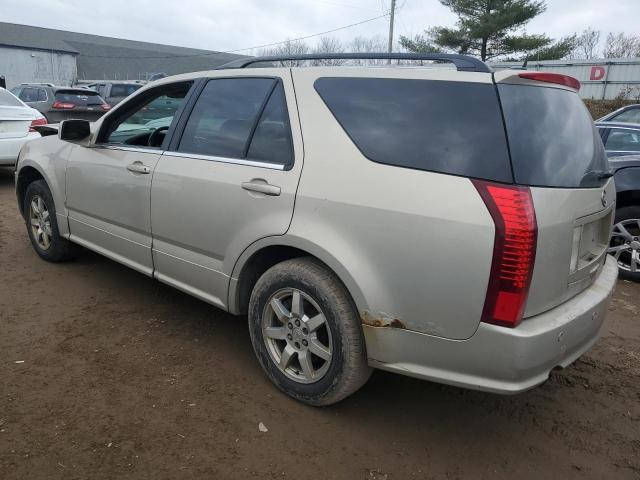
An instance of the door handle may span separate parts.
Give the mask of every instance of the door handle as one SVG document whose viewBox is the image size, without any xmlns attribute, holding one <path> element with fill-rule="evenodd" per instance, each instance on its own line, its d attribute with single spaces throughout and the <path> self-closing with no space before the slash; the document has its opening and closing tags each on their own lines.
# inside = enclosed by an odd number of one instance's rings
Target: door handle
<svg viewBox="0 0 640 480">
<path fill-rule="evenodd" d="M 151 168 L 145 165 L 144 165 L 140 162 L 135 162 L 126 166 L 127 170 L 128 170 L 135 173 L 144 174 L 148 174 L 151 172 Z"/>
<path fill-rule="evenodd" d="M 281 188 L 277 186 L 266 183 L 259 183 L 255 181 L 250 182 L 243 182 L 241 185 L 243 189 L 254 192 L 261 193 L 265 195 L 274 196 L 279 196 L 281 193 Z"/>
</svg>

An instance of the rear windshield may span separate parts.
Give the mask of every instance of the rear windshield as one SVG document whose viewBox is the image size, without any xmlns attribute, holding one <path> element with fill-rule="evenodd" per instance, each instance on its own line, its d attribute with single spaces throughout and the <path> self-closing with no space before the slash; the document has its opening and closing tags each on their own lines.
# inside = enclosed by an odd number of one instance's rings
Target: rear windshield
<svg viewBox="0 0 640 480">
<path fill-rule="evenodd" d="M 0 88 L 0 106 L 24 106 L 22 102 L 12 94 L 5 90 Z"/>
<path fill-rule="evenodd" d="M 606 180 L 600 174 L 608 169 L 608 163 L 603 145 L 592 120 L 583 102 L 576 93 L 562 89 L 532 86 L 512 85 L 503 84 L 498 86 L 511 152 L 515 180 L 518 184 L 571 188 L 599 188 Z"/>
<path fill-rule="evenodd" d="M 329 109 L 363 155 L 375 162 L 403 167 L 506 182 L 513 182 L 501 113 L 495 87 L 491 84 L 407 79 L 356 78 L 337 78 L 323 77 L 315 81 L 315 88 Z"/>
<path fill-rule="evenodd" d="M 133 93 L 139 89 L 143 85 L 129 84 L 113 84 L 111 88 L 110 97 L 125 97 Z"/>
<path fill-rule="evenodd" d="M 71 103 L 77 106 L 97 106 L 105 103 L 103 99 L 95 92 L 87 90 L 88 91 L 57 91 L 55 94 L 55 101 L 67 103 Z"/>
</svg>

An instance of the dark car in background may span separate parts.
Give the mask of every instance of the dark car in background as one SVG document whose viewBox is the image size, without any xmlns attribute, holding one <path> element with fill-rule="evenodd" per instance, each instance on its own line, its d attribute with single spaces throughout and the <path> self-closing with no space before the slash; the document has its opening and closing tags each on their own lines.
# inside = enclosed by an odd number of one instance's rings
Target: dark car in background
<svg viewBox="0 0 640 480">
<path fill-rule="evenodd" d="M 614 227 L 609 250 L 610 254 L 614 256 L 619 265 L 620 275 L 624 278 L 640 282 L 640 155 L 633 155 L 629 156 L 621 156 L 610 158 L 609 163 L 614 175 L 616 190 L 616 210 Z"/>
<path fill-rule="evenodd" d="M 640 124 L 640 104 L 635 104 L 631 105 L 628 105 L 612 112 L 608 114 L 597 120 L 597 122 L 610 122 L 631 123 Z"/>
<path fill-rule="evenodd" d="M 621 122 L 597 122 L 596 124 L 606 150 L 607 154 L 610 158 L 614 157 L 630 155 L 640 155 L 640 124 L 627 123 Z"/>
<path fill-rule="evenodd" d="M 56 123 L 66 119 L 82 119 L 94 122 L 110 109 L 110 105 L 95 91 L 90 89 L 55 86 L 51 84 L 40 83 L 38 84 L 23 84 L 10 90 L 12 93 L 29 106 L 41 112 L 49 123 Z"/>
<path fill-rule="evenodd" d="M 99 82 L 88 85 L 88 88 L 97 91 L 100 96 L 111 106 L 114 106 L 133 93 L 142 87 L 144 83 L 136 81 L 106 81 L 102 82 Z"/>
</svg>

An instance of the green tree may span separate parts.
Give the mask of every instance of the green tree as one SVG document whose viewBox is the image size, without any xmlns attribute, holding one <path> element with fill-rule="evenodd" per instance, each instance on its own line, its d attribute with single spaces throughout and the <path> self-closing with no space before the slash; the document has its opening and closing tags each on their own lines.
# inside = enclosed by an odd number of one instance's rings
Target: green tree
<svg viewBox="0 0 640 480">
<path fill-rule="evenodd" d="M 568 37 L 556 43 L 545 35 L 526 34 L 520 30 L 532 19 L 546 10 L 545 0 L 439 0 L 443 5 L 451 9 L 459 17 L 455 28 L 443 27 L 435 27 L 425 31 L 425 35 L 418 35 L 413 38 L 401 37 L 400 44 L 406 49 L 413 52 L 425 52 L 450 51 L 478 56 L 484 61 L 498 57 L 516 56 L 536 58 L 536 52 L 540 58 L 561 58 L 575 50 L 575 38 Z"/>
</svg>

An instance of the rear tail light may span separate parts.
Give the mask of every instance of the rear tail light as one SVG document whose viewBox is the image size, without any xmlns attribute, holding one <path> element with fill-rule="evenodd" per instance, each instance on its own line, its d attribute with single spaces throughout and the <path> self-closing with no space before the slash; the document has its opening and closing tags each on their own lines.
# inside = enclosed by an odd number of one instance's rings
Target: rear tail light
<svg viewBox="0 0 640 480">
<path fill-rule="evenodd" d="M 519 74 L 519 77 L 531 80 L 562 85 L 572 88 L 576 90 L 580 90 L 581 86 L 580 81 L 573 77 L 566 75 L 559 74 L 555 73 L 541 72 L 524 72 Z"/>
<path fill-rule="evenodd" d="M 112 108 L 111 107 L 110 105 L 105 103 L 106 104 L 101 104 L 101 106 L 102 110 L 107 111 L 108 111 Z"/>
<path fill-rule="evenodd" d="M 57 101 L 53 103 L 52 108 L 57 109 L 71 109 L 75 108 L 75 104 L 69 102 L 65 102 Z"/>
<path fill-rule="evenodd" d="M 504 185 L 475 180 L 473 182 L 489 211 L 495 224 L 495 235 L 492 265 L 482 317 L 483 322 L 509 327 L 516 327 L 523 317 L 535 261 L 537 238 L 537 225 L 531 193 L 528 187 Z"/>
<path fill-rule="evenodd" d="M 47 118 L 41 117 L 32 121 L 28 130 L 31 134 L 31 132 L 36 132 L 36 130 L 32 127 L 45 125 L 48 123 L 46 119 Z"/>
</svg>

